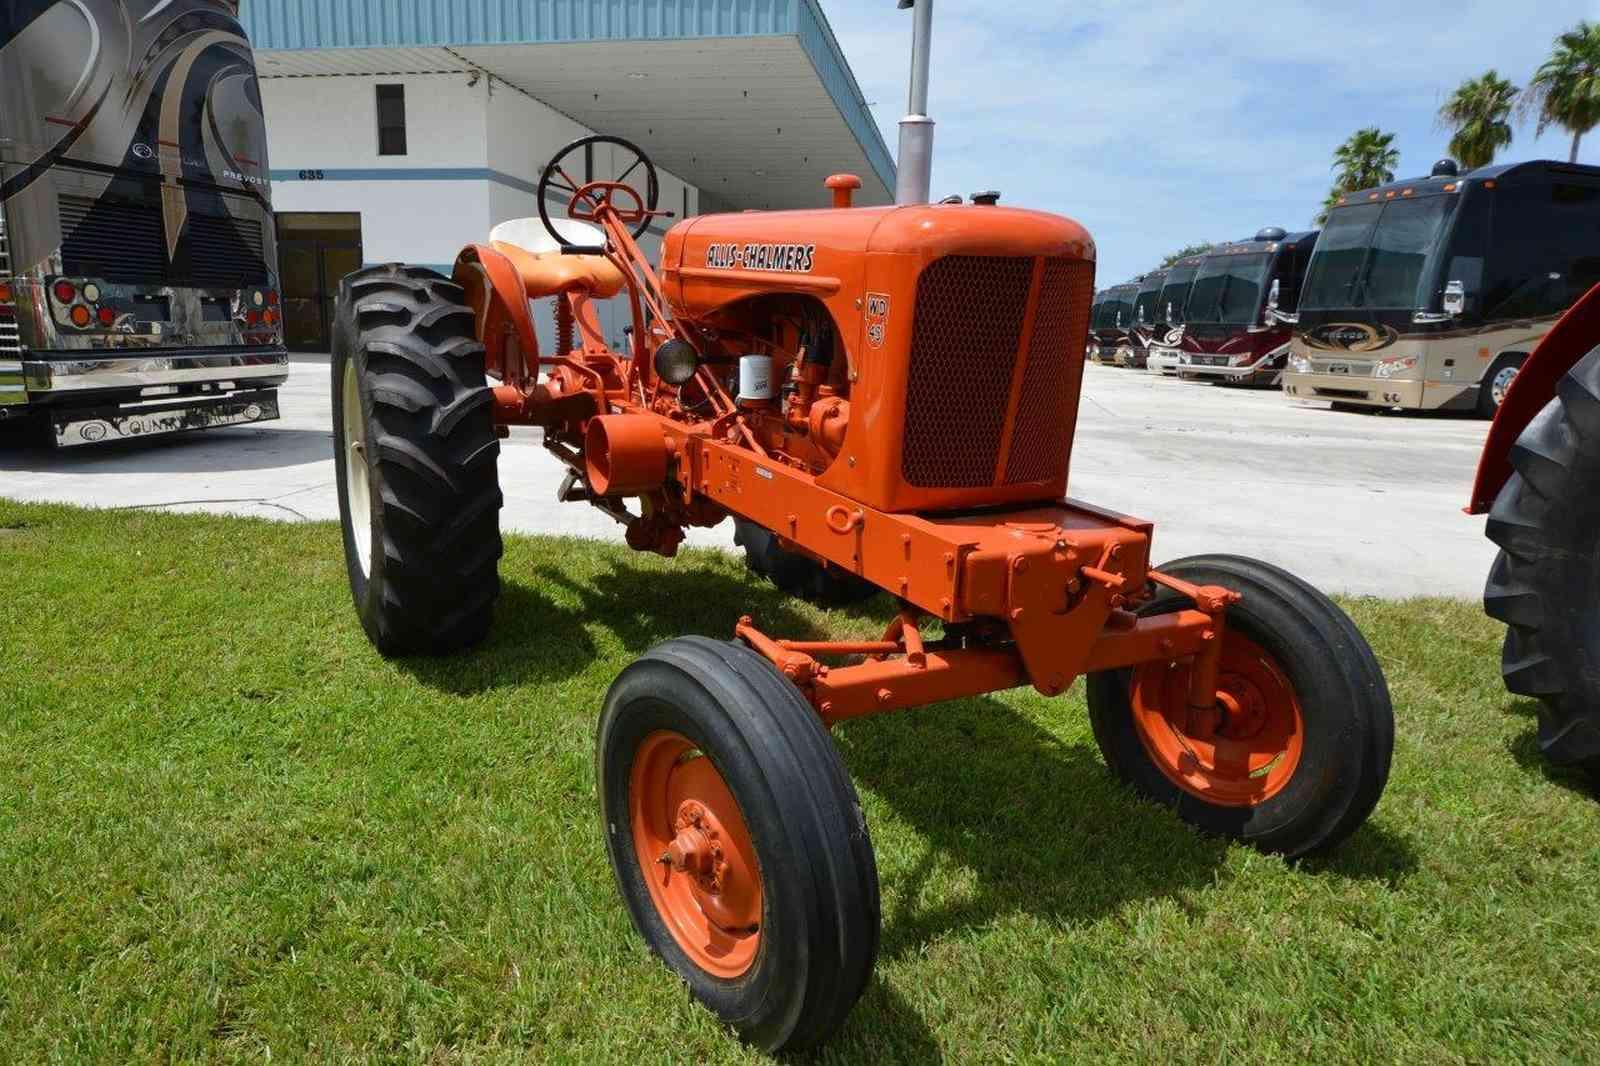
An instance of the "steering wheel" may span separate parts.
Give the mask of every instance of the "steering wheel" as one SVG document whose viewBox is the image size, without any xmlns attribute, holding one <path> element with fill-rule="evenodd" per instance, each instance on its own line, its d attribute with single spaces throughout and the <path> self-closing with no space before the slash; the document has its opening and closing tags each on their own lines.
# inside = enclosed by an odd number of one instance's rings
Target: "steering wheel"
<svg viewBox="0 0 1600 1066">
<path fill-rule="evenodd" d="M 564 252 L 603 253 L 605 248 L 590 248 L 577 246 L 553 225 L 548 208 L 548 196 L 566 197 L 568 217 L 587 222 L 597 221 L 601 208 L 610 208 L 624 224 L 633 226 L 632 235 L 636 240 L 646 232 L 652 218 L 673 213 L 658 211 L 659 187 L 657 171 L 649 157 L 638 147 L 625 139 L 603 135 L 593 135 L 576 140 L 561 150 L 543 170 L 536 192 L 538 212 L 542 223 Z M 564 165 L 573 154 L 603 144 L 623 149 L 633 160 L 615 179 L 578 182 Z M 627 180 L 642 167 L 647 181 L 644 196 Z M 574 160 L 574 168 L 588 174 L 587 163 Z"/>
</svg>

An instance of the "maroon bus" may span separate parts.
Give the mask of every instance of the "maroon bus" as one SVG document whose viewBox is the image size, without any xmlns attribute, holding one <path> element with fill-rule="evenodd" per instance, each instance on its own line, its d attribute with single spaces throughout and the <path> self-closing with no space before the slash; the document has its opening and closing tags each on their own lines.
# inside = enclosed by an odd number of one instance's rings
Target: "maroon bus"
<svg viewBox="0 0 1600 1066">
<path fill-rule="evenodd" d="M 1293 327 L 1279 320 L 1277 310 L 1294 311 L 1317 231 L 1290 233 L 1274 227 L 1261 230 L 1254 239 L 1220 246 L 1210 252 L 1195 273 L 1184 312 L 1184 329 L 1178 344 L 1178 373 L 1181 379 L 1253 386 L 1278 386 L 1287 362 Z"/>
</svg>

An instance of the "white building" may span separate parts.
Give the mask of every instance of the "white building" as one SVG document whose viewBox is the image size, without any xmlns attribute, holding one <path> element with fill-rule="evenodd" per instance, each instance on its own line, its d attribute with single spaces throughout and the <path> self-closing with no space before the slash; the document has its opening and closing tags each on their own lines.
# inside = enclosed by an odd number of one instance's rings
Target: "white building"
<svg viewBox="0 0 1600 1066">
<path fill-rule="evenodd" d="M 593 132 L 617 135 L 638 144 L 659 168 L 660 208 L 685 216 L 714 211 L 822 206 L 830 200 L 822 182 L 832 173 L 855 172 L 865 181 L 858 203 L 890 203 L 895 182 L 893 163 L 817 0 L 243 0 L 241 18 L 257 51 L 291 347 L 325 351 L 338 278 L 365 263 L 405 262 L 448 271 L 462 245 L 484 240 L 496 222 L 538 214 L 534 195 L 543 168 L 562 147 Z M 574 157 L 585 181 L 615 177 L 634 160 L 603 147 Z M 671 219 L 658 221 L 640 243 L 653 256 Z M 612 312 L 606 331 L 620 335 L 622 315 Z M 550 200 L 551 217 L 564 217 L 566 202 Z"/>
</svg>

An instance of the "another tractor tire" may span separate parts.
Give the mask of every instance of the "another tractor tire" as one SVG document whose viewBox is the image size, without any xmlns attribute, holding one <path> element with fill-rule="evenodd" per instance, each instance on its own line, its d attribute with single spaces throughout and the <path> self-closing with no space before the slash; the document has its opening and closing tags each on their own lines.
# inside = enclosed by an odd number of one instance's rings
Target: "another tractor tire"
<svg viewBox="0 0 1600 1066">
<path fill-rule="evenodd" d="M 878 588 L 865 580 L 836 566 L 822 564 L 804 555 L 784 550 L 771 532 L 756 524 L 742 519 L 735 519 L 735 543 L 744 548 L 749 569 L 766 578 L 786 593 L 820 606 L 829 607 L 844 606 L 865 601 L 878 593 Z"/>
<path fill-rule="evenodd" d="M 603 829 L 618 887 L 639 934 L 704 1004 L 748 1042 L 770 1053 L 813 1047 L 837 1032 L 866 986 L 875 962 L 880 926 L 879 888 L 873 851 L 860 803 L 839 754 L 813 708 L 770 662 L 742 645 L 689 636 L 657 646 L 624 670 L 608 691 L 599 726 L 596 760 Z"/>
<path fill-rule="evenodd" d="M 336 317 L 332 366 L 336 472 L 348 578 L 358 614 L 369 639 L 384 656 L 442 655 L 470 646 L 487 635 L 499 589 L 497 565 L 503 551 L 498 520 L 502 499 L 497 476 L 498 439 L 492 420 L 492 393 L 485 383 L 484 350 L 474 337 L 474 317 L 459 287 L 431 270 L 389 264 L 356 272 L 342 281 Z"/>
<path fill-rule="evenodd" d="M 1558 383 L 1555 397 L 1529 424 L 1509 453 L 1514 472 L 1495 500 L 1487 525 L 1487 536 L 1501 548 L 1485 588 L 1485 611 L 1508 626 L 1503 648 L 1502 673 L 1508 690 L 1543 701 L 1537 737 L 1541 752 L 1554 764 L 1581 767 L 1600 777 L 1600 350 L 1597 346 Z"/>
<path fill-rule="evenodd" d="M 1163 572 L 1199 585 L 1221 585 L 1244 595 L 1227 613 L 1220 689 L 1233 700 L 1236 711 L 1219 710 L 1215 733 L 1196 727 L 1187 714 L 1188 663 L 1158 663 L 1089 675 L 1086 692 L 1094 735 L 1111 770 L 1143 796 L 1170 807 L 1194 827 L 1293 858 L 1331 848 L 1354 832 L 1372 812 L 1386 783 L 1392 758 L 1394 727 L 1392 705 L 1379 662 L 1352 621 L 1328 598 L 1292 574 L 1260 561 L 1215 554 L 1187 559 L 1159 568 Z M 1184 597 L 1163 588 L 1140 614 L 1159 614 L 1189 606 Z"/>
</svg>

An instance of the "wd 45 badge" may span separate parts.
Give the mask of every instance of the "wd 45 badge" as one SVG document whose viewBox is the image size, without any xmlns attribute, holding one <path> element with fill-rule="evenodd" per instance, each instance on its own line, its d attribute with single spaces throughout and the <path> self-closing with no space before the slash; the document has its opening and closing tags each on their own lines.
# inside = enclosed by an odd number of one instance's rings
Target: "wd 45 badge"
<svg viewBox="0 0 1600 1066">
<path fill-rule="evenodd" d="M 868 293 L 866 299 L 866 321 L 867 341 L 871 348 L 882 348 L 885 340 L 890 306 L 890 300 L 886 294 Z"/>
<path fill-rule="evenodd" d="M 812 244 L 733 244 L 719 243 L 708 246 L 706 265 L 712 269 L 807 273 L 812 272 L 816 246 Z"/>
</svg>

